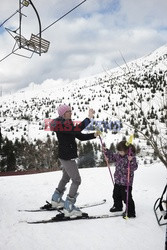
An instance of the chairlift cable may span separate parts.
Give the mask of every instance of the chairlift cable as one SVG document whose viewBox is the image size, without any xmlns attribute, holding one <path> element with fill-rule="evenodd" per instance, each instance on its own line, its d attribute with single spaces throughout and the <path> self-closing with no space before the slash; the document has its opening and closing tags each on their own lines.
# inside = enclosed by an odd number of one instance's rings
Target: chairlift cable
<svg viewBox="0 0 167 250">
<path fill-rule="evenodd" d="M 4 22 L 0 24 L 0 28 L 1 27 L 10 19 L 21 10 L 19 9 L 20 10 L 16 10 L 15 13 L 14 13 L 9 17 L 5 20 L 4 21 Z M 24 6 L 24 5 L 20 8 L 22 9 Z"/>
<path fill-rule="evenodd" d="M 5 58 L 0 59 L 0 63 L 1 62 L 11 55 L 20 48 L 17 48 L 17 49 L 13 51 L 4 57 Z"/>
<path fill-rule="evenodd" d="M 41 34 L 43 32 L 52 26 L 63 18 L 67 15 L 73 11 L 85 2 L 87 1 L 85 0 L 83 1 L 67 12 L 55 21 L 41 31 Z"/>
</svg>

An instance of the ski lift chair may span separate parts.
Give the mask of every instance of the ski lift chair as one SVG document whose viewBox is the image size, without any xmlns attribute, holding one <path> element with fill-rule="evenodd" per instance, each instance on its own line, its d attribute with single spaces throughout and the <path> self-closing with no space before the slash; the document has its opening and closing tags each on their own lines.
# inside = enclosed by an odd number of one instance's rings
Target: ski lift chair
<svg viewBox="0 0 167 250">
<path fill-rule="evenodd" d="M 31 36 L 30 40 L 28 40 L 22 36 L 18 35 L 17 35 L 14 37 L 16 41 L 17 45 L 18 43 L 19 48 L 23 48 L 37 54 L 41 55 L 41 53 L 45 53 L 47 52 L 49 48 L 50 42 L 42 38 L 41 38 L 37 35 L 31 34 Z"/>
<path fill-rule="evenodd" d="M 163 192 L 161 197 L 157 199 L 154 205 L 154 210 L 157 221 L 160 226 L 165 225 L 167 225 L 167 185 L 166 185 Z M 164 195 L 166 195 L 165 199 L 164 200 Z"/>
</svg>

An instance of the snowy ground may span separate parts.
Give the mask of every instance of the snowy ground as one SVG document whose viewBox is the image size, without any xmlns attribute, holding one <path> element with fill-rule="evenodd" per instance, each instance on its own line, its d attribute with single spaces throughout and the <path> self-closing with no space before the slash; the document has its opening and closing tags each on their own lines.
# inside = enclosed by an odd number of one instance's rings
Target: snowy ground
<svg viewBox="0 0 167 250">
<path fill-rule="evenodd" d="M 137 218 L 133 219 L 125 220 L 120 217 L 107 219 L 93 220 L 84 220 L 59 223 L 32 225 L 19 222 L 26 220 L 46 219 L 55 216 L 55 211 L 36 213 L 17 212 L 18 209 L 28 209 L 37 208 L 44 204 L 45 200 L 49 200 L 55 188 L 57 183 L 61 176 L 61 171 L 48 173 L 20 176 L 0 177 L 0 250 L 67 250 L 65 249 L 82 250 L 157 250 L 164 249 L 165 243 L 165 226 L 158 226 L 153 210 L 153 205 L 156 199 L 161 196 L 163 190 L 166 183 L 166 168 L 160 164 L 155 164 L 146 166 L 140 165 L 137 171 L 136 170 L 133 191 L 133 195 L 136 205 Z M 113 188 L 108 169 L 106 168 L 95 168 L 93 169 L 81 169 L 82 183 L 79 190 L 80 194 L 77 201 L 77 205 L 93 201 L 98 201 L 104 199 L 108 199 L 105 205 L 82 210 L 92 215 L 99 214 L 108 214 L 112 203 L 112 192 Z M 111 168 L 113 173 L 115 168 Z"/>
</svg>

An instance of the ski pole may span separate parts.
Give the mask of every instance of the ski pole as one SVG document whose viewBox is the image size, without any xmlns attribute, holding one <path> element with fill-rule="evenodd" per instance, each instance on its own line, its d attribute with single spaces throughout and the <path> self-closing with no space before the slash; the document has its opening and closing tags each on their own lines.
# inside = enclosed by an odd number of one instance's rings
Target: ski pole
<svg viewBox="0 0 167 250">
<path fill-rule="evenodd" d="M 128 209 L 129 195 L 129 189 L 130 175 L 130 160 L 128 160 L 128 167 L 127 171 L 128 169 L 127 176 L 127 188 L 126 203 L 126 211 L 125 215 L 127 215 L 125 217 L 127 220 L 128 216 Z M 131 146 L 128 151 L 128 156 L 131 156 Z"/>
<path fill-rule="evenodd" d="M 104 144 L 103 144 L 101 136 L 99 134 L 99 137 L 102 147 L 103 154 L 106 162 L 107 167 L 108 167 L 111 178 L 113 184 L 114 186 L 114 182 L 113 178 L 109 164 L 108 158 L 107 157 L 105 153 Z"/>
<path fill-rule="evenodd" d="M 126 214 L 125 219 L 129 218 L 128 217 L 128 211 L 129 195 L 129 190 L 130 174 L 130 160 L 128 160 L 128 167 L 127 171 L 128 169 L 127 176 L 127 188 L 126 203 L 126 207 L 125 216 Z M 134 135 L 133 134 L 128 138 L 130 139 L 126 142 L 126 146 L 132 145 L 133 139 L 134 139 Z M 131 147 L 129 147 L 128 152 L 128 156 L 131 156 Z"/>
</svg>

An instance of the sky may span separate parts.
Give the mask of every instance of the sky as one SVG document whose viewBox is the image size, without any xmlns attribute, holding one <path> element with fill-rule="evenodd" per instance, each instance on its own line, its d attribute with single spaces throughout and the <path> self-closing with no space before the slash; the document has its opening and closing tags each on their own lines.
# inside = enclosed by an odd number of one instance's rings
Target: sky
<svg viewBox="0 0 167 250">
<path fill-rule="evenodd" d="M 87 0 L 72 12 L 46 30 L 43 30 L 67 12 L 83 1 L 76 0 L 51 0 L 47 1 L 43 0 L 32 0 L 39 14 L 42 25 L 42 37 L 50 42 L 50 46 L 48 52 L 40 56 L 34 53 L 31 59 L 12 54 L 4 60 L 1 60 L 10 53 L 11 53 L 15 43 L 14 39 L 4 28 L 8 28 L 14 31 L 19 28 L 19 21 L 18 6 L 19 1 L 1 0 L 0 25 L 13 14 L 16 13 L 13 17 L 6 21 L 0 28 L 0 90 L 2 94 L 12 93 L 33 83 L 40 84 L 49 79 L 70 81 L 76 79 L 88 77 L 102 72 L 109 69 L 114 68 L 127 62 L 149 54 L 154 50 L 167 43 L 167 20 L 166 18 L 167 0 L 142 0 L 138 1 L 130 0 Z M 31 5 L 22 9 L 22 35 L 29 40 L 32 33 L 39 34 L 39 28 L 36 15 Z M 30 55 L 32 54 L 23 49 L 16 52 L 23 55 Z"/>
</svg>

